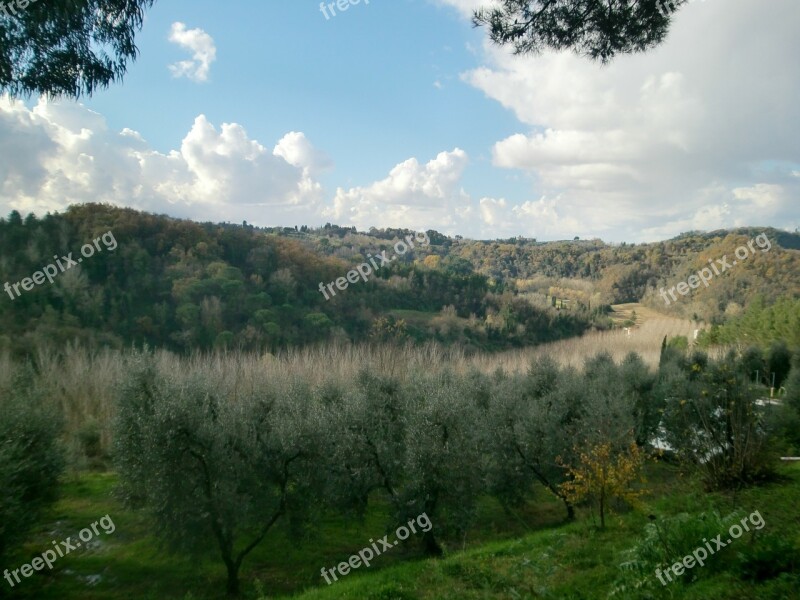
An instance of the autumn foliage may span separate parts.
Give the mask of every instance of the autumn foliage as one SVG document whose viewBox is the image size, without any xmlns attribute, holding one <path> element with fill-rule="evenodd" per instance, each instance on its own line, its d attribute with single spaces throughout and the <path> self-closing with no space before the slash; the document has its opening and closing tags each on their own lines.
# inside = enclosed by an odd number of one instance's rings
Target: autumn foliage
<svg viewBox="0 0 800 600">
<path fill-rule="evenodd" d="M 644 475 L 642 471 L 644 460 L 641 449 L 634 443 L 624 450 L 614 451 L 611 443 L 600 443 L 586 452 L 577 452 L 579 460 L 576 466 L 565 466 L 571 479 L 563 483 L 560 487 L 565 496 L 574 504 L 588 499 L 595 506 L 599 509 L 601 528 L 605 528 L 605 516 L 612 500 L 620 500 L 628 504 L 635 505 L 646 490 L 634 487 L 634 483 L 645 483 Z"/>
</svg>

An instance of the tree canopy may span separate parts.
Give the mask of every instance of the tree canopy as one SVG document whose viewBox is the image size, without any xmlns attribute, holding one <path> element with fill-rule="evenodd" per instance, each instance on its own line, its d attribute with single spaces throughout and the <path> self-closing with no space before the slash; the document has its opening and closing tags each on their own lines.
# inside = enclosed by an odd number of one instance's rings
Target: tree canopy
<svg viewBox="0 0 800 600">
<path fill-rule="evenodd" d="M 663 41 L 668 31 L 672 14 L 689 0 L 501 0 L 495 5 L 474 11 L 473 22 L 476 27 L 487 26 L 491 40 L 501 46 L 512 45 L 515 54 L 539 53 L 545 49 L 570 50 L 605 63 L 617 55 L 647 51 Z"/>
<path fill-rule="evenodd" d="M 19 0 L 4 3 L 0 10 L 0 91 L 16 96 L 27 96 L 36 93 L 52 96 L 81 97 L 121 79 L 125 73 L 129 61 L 135 60 L 137 53 L 133 35 L 141 29 L 145 11 L 152 6 L 154 0 Z"/>
<path fill-rule="evenodd" d="M 79 98 L 122 79 L 130 61 L 135 60 L 138 51 L 134 41 L 135 34 L 142 26 L 145 12 L 156 0 L 15 0 L 0 5 L 0 92 L 18 96 L 38 94 Z M 476 11 L 473 16 L 475 26 L 488 26 L 491 40 L 500 45 L 512 45 L 516 54 L 538 53 L 547 48 L 559 50 L 569 49 L 606 63 L 616 55 L 645 51 L 660 44 L 667 34 L 672 14 L 689 0 L 500 0 L 497 4 Z"/>
</svg>

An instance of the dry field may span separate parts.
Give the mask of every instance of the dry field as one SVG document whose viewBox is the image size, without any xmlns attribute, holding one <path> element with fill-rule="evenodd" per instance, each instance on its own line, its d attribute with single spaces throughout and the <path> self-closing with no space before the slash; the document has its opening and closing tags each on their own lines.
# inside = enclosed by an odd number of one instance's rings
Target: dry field
<svg viewBox="0 0 800 600">
<path fill-rule="evenodd" d="M 623 329 L 590 332 L 581 337 L 549 343 L 537 347 L 476 357 L 468 361 L 487 373 L 499 367 L 505 370 L 525 370 L 532 360 L 541 356 L 549 356 L 563 366 L 569 365 L 580 368 L 587 359 L 601 352 L 608 352 L 618 363 L 630 352 L 637 352 L 651 368 L 655 369 L 659 361 L 661 345 L 664 337 L 686 336 L 691 344 L 696 326 L 690 321 L 663 315 L 638 304 L 627 304 L 614 306 L 615 313 L 610 317 L 618 324 L 635 317 L 636 324 L 627 331 Z"/>
<path fill-rule="evenodd" d="M 156 351 L 158 369 L 166 373 L 192 371 L 215 372 L 219 378 L 233 377 L 242 382 L 270 379 L 297 379 L 315 386 L 334 383 L 348 388 L 363 370 L 404 379 L 413 373 L 445 369 L 464 372 L 474 368 L 488 374 L 498 370 L 524 372 L 537 357 L 549 356 L 562 365 L 571 365 L 580 368 L 586 359 L 605 350 L 618 362 L 630 352 L 637 352 L 651 368 L 657 367 L 663 338 L 682 335 L 692 340 L 694 327 L 690 321 L 664 316 L 639 305 L 620 305 L 616 310 L 615 320 L 621 322 L 631 318 L 634 310 L 637 324 L 627 332 L 623 329 L 588 333 L 582 337 L 514 351 L 467 356 L 459 349 L 442 347 L 434 344 L 397 346 L 360 346 L 328 345 L 284 352 L 277 356 L 233 353 L 221 355 L 199 355 L 183 358 L 165 351 Z M 91 424 L 99 430 L 101 446 L 107 451 L 111 444 L 110 433 L 116 386 L 124 376 L 129 354 L 111 350 L 92 352 L 69 346 L 59 353 L 41 351 L 34 361 L 38 373 L 37 382 L 48 398 L 62 409 L 66 420 L 67 444 L 73 452 L 78 452 L 78 436 Z M 14 365 L 7 355 L 0 357 L 0 390 L 13 384 Z"/>
</svg>

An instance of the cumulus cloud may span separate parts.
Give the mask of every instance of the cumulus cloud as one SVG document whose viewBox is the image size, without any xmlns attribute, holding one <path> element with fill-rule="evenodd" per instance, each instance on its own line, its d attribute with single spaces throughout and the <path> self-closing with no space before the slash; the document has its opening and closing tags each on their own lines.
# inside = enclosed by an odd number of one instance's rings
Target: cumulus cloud
<svg viewBox="0 0 800 600">
<path fill-rule="evenodd" d="M 332 203 L 324 204 L 324 190 L 315 177 L 332 166 L 332 161 L 312 144 L 302 132 L 288 132 L 270 149 L 250 137 L 241 125 L 229 122 L 217 127 L 203 115 L 197 116 L 178 148 L 165 153 L 154 150 L 141 134 L 129 128 L 112 132 L 103 116 L 77 103 L 53 103 L 41 98 L 33 108 L 4 96 L 0 100 L 0 153 L 8 158 L 0 164 L 0 215 L 15 209 L 25 214 L 62 210 L 72 203 L 103 202 L 203 221 L 247 221 L 257 225 L 320 224 L 325 218 L 366 229 L 372 226 L 386 227 L 433 228 L 455 234 L 465 229 L 474 215 L 470 197 L 461 189 L 461 177 L 469 161 L 466 153 L 458 148 L 440 154 L 424 164 L 411 157 L 392 168 L 386 178 L 361 187 L 337 190 Z"/>
<path fill-rule="evenodd" d="M 302 132 L 290 132 L 279 141 L 274 150 L 274 154 L 281 157 L 290 164 L 301 169 L 308 176 L 315 176 L 331 168 L 333 163 L 325 153 L 315 149 Z"/>
<path fill-rule="evenodd" d="M 0 165 L 0 209 L 4 215 L 13 209 L 40 214 L 61 209 L 72 203 L 104 202 L 199 220 L 234 221 L 246 220 L 261 225 L 292 224 L 313 221 L 320 210 L 323 196 L 322 186 L 310 174 L 319 163 L 319 154 L 302 133 L 290 132 L 271 149 L 250 138 L 242 125 L 224 123 L 218 130 L 203 114 L 197 117 L 178 148 L 165 154 L 152 149 L 138 132 L 126 128 L 118 133 L 110 130 L 104 118 L 79 104 L 50 103 L 41 98 L 33 109 L 5 97 L 0 100 L 0 153 L 7 158 Z"/>
<path fill-rule="evenodd" d="M 242 126 L 233 122 L 216 127 L 203 115 L 197 116 L 178 148 L 165 153 L 153 150 L 141 134 L 129 128 L 112 132 L 103 116 L 77 103 L 53 103 L 41 98 L 33 108 L 4 96 L 0 101 L 0 152 L 9 158 L 0 164 L 0 215 L 15 209 L 25 214 L 62 210 L 72 203 L 103 202 L 192 219 L 235 222 L 244 220 L 259 225 L 285 225 L 322 222 L 326 218 L 367 229 L 371 226 L 388 227 L 433 228 L 455 234 L 468 227 L 474 212 L 470 197 L 461 188 L 461 177 L 469 161 L 466 153 L 458 148 L 440 154 L 424 164 L 412 157 L 393 167 L 384 179 L 359 187 L 337 190 L 333 202 L 325 205 L 323 187 L 314 177 L 333 166 L 326 154 L 314 147 L 302 132 L 288 132 L 270 149 L 250 137 Z"/>
<path fill-rule="evenodd" d="M 169 41 L 190 52 L 193 57 L 189 60 L 183 60 L 169 65 L 170 70 L 175 78 L 185 77 L 196 82 L 208 82 L 211 64 L 216 60 L 216 47 L 213 38 L 207 33 L 201 29 L 197 28 L 189 30 L 183 22 L 176 22 L 172 25 L 169 37 Z"/>
<path fill-rule="evenodd" d="M 544 230 L 565 238 L 581 231 L 610 238 L 634 240 L 675 235 L 682 230 L 768 223 L 795 228 L 799 223 L 797 170 L 800 163 L 800 105 L 792 100 L 800 96 L 800 80 L 791 58 L 800 54 L 800 39 L 794 34 L 800 26 L 800 15 L 792 0 L 774 0 L 768 3 L 751 0 L 734 3 L 721 2 L 689 3 L 676 14 L 672 31 L 664 45 L 646 54 L 620 57 L 604 67 L 568 52 L 519 57 L 485 42 L 482 66 L 462 74 L 462 80 L 510 110 L 527 129 L 500 140 L 491 148 L 494 166 L 516 170 L 529 174 L 537 200 L 493 205 L 481 213 L 501 230 L 512 230 L 533 205 L 551 209 L 535 214 Z M 486 4 L 483 0 L 436 0 L 456 8 L 466 19 L 476 7 Z"/>
<path fill-rule="evenodd" d="M 460 186 L 461 176 L 468 162 L 468 156 L 463 150 L 456 148 L 450 152 L 443 152 L 425 164 L 420 164 L 416 158 L 411 158 L 395 166 L 384 179 L 363 187 L 337 190 L 332 207 L 325 211 L 325 215 L 340 222 L 351 223 L 364 230 L 371 226 L 382 227 L 434 228 L 440 231 L 455 231 L 454 227 L 471 211 L 470 199 Z"/>
</svg>

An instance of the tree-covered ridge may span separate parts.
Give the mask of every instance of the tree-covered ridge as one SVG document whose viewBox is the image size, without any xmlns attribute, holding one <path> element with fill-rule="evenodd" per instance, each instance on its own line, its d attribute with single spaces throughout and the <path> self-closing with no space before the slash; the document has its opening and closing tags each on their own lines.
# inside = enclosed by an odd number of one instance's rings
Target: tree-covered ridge
<svg viewBox="0 0 800 600">
<path fill-rule="evenodd" d="M 710 321 L 721 321 L 728 314 L 736 314 L 759 294 L 771 302 L 780 297 L 800 294 L 800 236 L 767 228 L 744 228 L 735 230 L 684 234 L 671 240 L 656 243 L 610 245 L 599 240 L 540 243 L 533 240 L 505 240 L 462 243 L 453 246 L 451 252 L 470 261 L 477 272 L 531 294 L 565 297 L 590 306 L 640 301 L 656 309 Z M 708 265 L 708 261 L 734 256 L 734 251 L 763 232 L 772 245 L 767 252 L 758 247 L 747 259 L 688 296 L 667 306 L 659 295 L 661 287 L 670 288 Z"/>
<path fill-rule="evenodd" d="M 95 345 L 147 344 L 182 351 L 230 347 L 265 351 L 320 342 L 407 339 L 461 343 L 468 348 L 497 349 L 534 344 L 580 334 L 591 326 L 607 327 L 604 312 L 611 303 L 640 301 L 656 309 L 719 323 L 742 312 L 758 294 L 768 305 L 783 297 L 797 297 L 800 287 L 800 240 L 800 236 L 770 229 L 745 229 L 705 233 L 691 232 L 661 243 L 611 245 L 595 239 L 543 243 L 524 238 L 490 241 L 467 240 L 428 230 L 429 245 L 418 245 L 326 301 L 318 286 L 345 276 L 350 269 L 383 252 L 393 257 L 395 242 L 415 233 L 406 229 L 371 229 L 367 232 L 330 224 L 317 228 L 258 228 L 248 225 L 198 223 L 89 203 L 40 219 L 15 213 L 0 221 L 0 284 L 19 282 L 71 251 L 77 256 L 82 245 L 111 230 L 119 246 L 101 253 L 15 299 L 0 295 L 0 347 L 28 353 L 41 341 L 60 343 L 77 340 Z M 683 281 L 713 260 L 728 255 L 761 233 L 771 241 L 769 251 L 758 249 L 745 261 L 667 307 L 657 292 Z"/>
<path fill-rule="evenodd" d="M 18 282 L 72 251 L 77 259 L 81 246 L 110 230 L 119 245 L 112 251 L 100 252 L 58 276 L 52 284 L 41 285 L 13 299 L 5 295 L 0 302 L 0 347 L 28 353 L 41 341 L 60 344 L 71 341 L 118 346 L 135 343 L 186 351 L 236 346 L 247 350 L 269 350 L 330 340 L 351 341 L 393 337 L 449 341 L 458 339 L 475 348 L 496 348 L 524 345 L 579 334 L 589 327 L 588 314 L 560 312 L 548 307 L 536 307 L 472 271 L 466 262 L 433 267 L 425 263 L 419 246 L 376 271 L 367 282 L 360 281 L 326 302 L 318 285 L 339 279 L 369 254 L 392 248 L 394 240 L 363 236 L 369 243 L 317 252 L 302 241 L 311 235 L 297 230 L 275 232 L 244 225 L 197 223 L 102 205 L 91 204 L 70 207 L 65 213 L 38 218 L 14 213 L 0 222 L 0 282 Z M 433 317 L 441 313 L 449 323 L 424 326 L 409 324 L 391 314 L 396 310 L 417 311 Z M 327 227 L 313 234 L 320 248 L 340 243 L 337 234 L 354 235 L 352 229 Z"/>
</svg>

